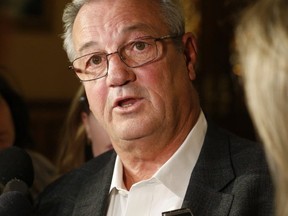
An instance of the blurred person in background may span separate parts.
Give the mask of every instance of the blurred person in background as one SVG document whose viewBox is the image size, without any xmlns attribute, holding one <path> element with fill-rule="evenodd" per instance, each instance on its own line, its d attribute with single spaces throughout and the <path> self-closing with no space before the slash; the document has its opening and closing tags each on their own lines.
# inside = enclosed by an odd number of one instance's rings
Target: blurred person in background
<svg viewBox="0 0 288 216">
<path fill-rule="evenodd" d="M 41 154 L 33 150 L 35 144 L 30 132 L 29 117 L 29 111 L 24 100 L 22 98 L 19 93 L 14 90 L 4 77 L 0 73 L 0 151 L 12 146 L 16 146 L 21 148 L 25 150 L 29 155 L 31 157 L 34 169 L 34 181 L 30 191 L 33 199 L 35 199 L 40 192 L 55 178 L 56 170 L 55 166 L 45 157 Z M 6 72 L 4 69 L 1 69 L 1 73 Z"/>
<path fill-rule="evenodd" d="M 277 208 L 276 212 L 278 216 L 288 216 L 288 111 L 288 0 L 260 0 L 246 11 L 245 11 L 236 31 L 236 43 L 240 62 L 239 63 L 242 73 L 245 92 L 248 105 L 251 115 L 260 137 L 263 142 L 276 187 L 276 204 Z"/>
<path fill-rule="evenodd" d="M 112 149 L 112 145 L 110 140 L 105 130 L 100 125 L 91 112 L 89 106 L 83 86 L 81 85 L 75 95 L 70 106 L 63 128 L 61 133 L 57 166 L 59 170 L 59 174 L 62 174 L 79 167 L 85 162 L 92 158 L 101 154 L 106 151 Z"/>
</svg>

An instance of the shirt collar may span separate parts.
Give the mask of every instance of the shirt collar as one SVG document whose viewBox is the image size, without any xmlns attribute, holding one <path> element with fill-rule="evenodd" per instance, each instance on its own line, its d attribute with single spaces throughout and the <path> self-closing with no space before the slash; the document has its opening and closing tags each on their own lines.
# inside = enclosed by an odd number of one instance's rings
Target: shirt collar
<svg viewBox="0 0 288 216">
<path fill-rule="evenodd" d="M 204 115 L 202 110 L 195 125 L 189 133 L 183 143 L 179 148 L 165 164 L 153 175 L 152 179 L 156 179 L 166 186 L 170 190 L 178 196 L 184 198 L 189 182 L 191 174 L 194 168 L 200 153 L 204 140 L 207 129 L 207 122 Z M 126 190 L 123 181 L 123 170 L 122 163 L 118 155 L 117 155 L 114 168 L 111 186 L 110 187 L 110 193 L 113 188 L 117 188 L 119 190 Z M 177 181 L 174 180 L 176 175 Z M 178 183 L 181 182 L 181 184 Z"/>
<path fill-rule="evenodd" d="M 174 193 L 180 197 L 184 198 L 189 182 L 191 174 L 194 168 L 200 153 L 204 140 L 207 129 L 207 123 L 205 118 L 203 112 L 201 112 L 197 122 L 188 135 L 181 146 L 179 148 L 173 155 L 153 176 L 161 182 Z M 177 179 L 175 182 L 175 176 Z"/>
<path fill-rule="evenodd" d="M 126 190 L 126 188 L 123 181 L 123 166 L 121 161 L 118 155 L 117 156 L 115 162 L 115 164 L 113 174 L 112 180 L 110 188 L 110 193 L 112 189 L 115 188 L 119 190 Z"/>
</svg>

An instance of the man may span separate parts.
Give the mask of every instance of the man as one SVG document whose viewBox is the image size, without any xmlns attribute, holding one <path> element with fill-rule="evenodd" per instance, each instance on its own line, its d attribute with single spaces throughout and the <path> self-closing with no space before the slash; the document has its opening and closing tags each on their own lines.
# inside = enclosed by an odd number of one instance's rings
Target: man
<svg viewBox="0 0 288 216">
<path fill-rule="evenodd" d="M 63 18 L 65 30 L 64 37 L 64 45 L 73 68 L 84 86 L 92 112 L 109 134 L 115 151 L 111 151 L 96 158 L 78 170 L 74 171 L 57 181 L 42 194 L 36 206 L 37 215 L 65 215 L 154 216 L 160 215 L 164 212 L 187 208 L 188 214 L 199 215 L 246 215 L 272 215 L 272 189 L 269 175 L 262 151 L 257 145 L 225 132 L 209 123 L 209 127 L 201 110 L 197 93 L 193 85 L 195 78 L 196 49 L 194 37 L 191 33 L 184 33 L 184 19 L 177 1 L 157 0 L 94 0 L 83 1 L 76 0 L 66 8 Z"/>
</svg>

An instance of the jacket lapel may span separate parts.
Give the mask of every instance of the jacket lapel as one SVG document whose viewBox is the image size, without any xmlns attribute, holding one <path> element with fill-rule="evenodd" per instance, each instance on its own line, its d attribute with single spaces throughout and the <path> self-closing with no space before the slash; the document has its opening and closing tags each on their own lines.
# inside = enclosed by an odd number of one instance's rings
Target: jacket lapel
<svg viewBox="0 0 288 216">
<path fill-rule="evenodd" d="M 190 181 L 184 200 L 182 207 L 186 207 L 190 208 L 194 216 L 204 215 L 223 216 L 228 214 L 233 200 L 233 195 L 222 193 L 220 192 L 228 183 L 232 181 L 235 177 L 231 162 L 231 156 L 229 150 L 229 140 L 227 134 L 222 133 L 220 130 L 211 124 L 208 124 L 207 134 L 198 160 L 191 176 Z"/>
<path fill-rule="evenodd" d="M 104 161 L 103 165 L 101 170 L 92 175 L 86 180 L 81 185 L 80 192 L 77 198 L 76 204 L 73 213 L 74 216 L 92 216 L 90 215 L 97 216 L 101 216 L 105 215 L 107 208 L 109 191 L 113 172 L 116 155 L 117 154 L 113 153 L 109 161 Z"/>
</svg>

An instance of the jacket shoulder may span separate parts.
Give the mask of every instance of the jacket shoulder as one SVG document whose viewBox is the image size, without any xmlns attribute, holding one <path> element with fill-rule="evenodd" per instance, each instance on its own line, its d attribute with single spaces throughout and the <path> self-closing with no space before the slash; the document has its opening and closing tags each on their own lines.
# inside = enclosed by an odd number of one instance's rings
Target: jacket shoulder
<svg viewBox="0 0 288 216">
<path fill-rule="evenodd" d="M 49 215 L 53 216 L 58 215 L 70 215 L 69 211 L 73 211 L 74 206 L 78 195 L 80 191 L 82 186 L 85 185 L 85 182 L 92 177 L 96 179 L 102 177 L 103 173 L 108 171 L 106 170 L 111 170 L 112 175 L 116 155 L 113 149 L 89 161 L 79 168 L 75 169 L 60 177 L 45 188 L 43 192 L 39 194 L 34 206 L 35 211 L 35 215 Z"/>
</svg>

